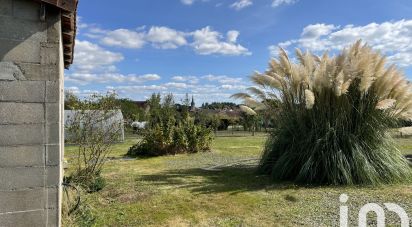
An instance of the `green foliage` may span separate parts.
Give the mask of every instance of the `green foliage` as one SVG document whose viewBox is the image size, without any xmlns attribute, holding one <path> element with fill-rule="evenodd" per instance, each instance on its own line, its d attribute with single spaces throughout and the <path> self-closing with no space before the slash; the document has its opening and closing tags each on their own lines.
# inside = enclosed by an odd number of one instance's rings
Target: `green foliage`
<svg viewBox="0 0 412 227">
<path fill-rule="evenodd" d="M 106 185 L 106 180 L 102 177 L 100 173 L 96 175 L 91 181 L 87 182 L 88 183 L 87 188 L 89 193 L 97 192 L 103 189 Z"/>
<path fill-rule="evenodd" d="M 218 115 L 213 113 L 209 113 L 204 111 L 199 111 L 198 113 L 197 111 L 195 118 L 196 123 L 197 123 L 213 130 L 216 131 L 222 123 Z"/>
<path fill-rule="evenodd" d="M 210 145 L 212 141 L 212 130 L 202 125 L 197 125 L 194 123 L 194 119 L 189 116 L 182 118 L 176 110 L 172 94 L 166 95 L 161 102 L 160 94 L 153 94 L 149 101 L 150 105 L 148 128 L 143 133 L 143 139 L 137 144 L 131 147 L 128 152 L 128 155 L 135 156 L 156 156 L 183 153 L 195 153 L 210 150 Z"/>
<path fill-rule="evenodd" d="M 201 107 L 203 109 L 221 110 L 226 109 L 234 109 L 238 107 L 238 105 L 234 103 L 230 102 L 213 102 L 211 103 L 203 103 Z"/>
<path fill-rule="evenodd" d="M 257 111 L 264 109 L 276 114 L 276 128 L 269 137 L 259 167 L 261 173 L 272 175 L 274 179 L 313 184 L 331 184 L 336 185 L 396 183 L 411 180 L 412 173 L 407 161 L 398 150 L 387 131 L 401 118 L 410 119 L 412 100 L 411 88 L 402 75 L 393 67 L 385 68 L 385 59 L 367 46 L 361 46 L 359 42 L 336 57 L 330 59 L 326 54 L 321 57 L 317 57 L 309 53 L 303 54 L 298 50 L 297 55 L 300 63 L 292 63 L 282 49 L 278 60 L 272 60 L 268 71 L 262 74 L 255 74 L 252 79 L 260 89 L 250 90 L 253 95 L 243 94 L 235 95 L 245 99 L 245 103 Z M 276 110 L 267 105 L 268 100 L 279 100 L 279 106 Z"/>
<path fill-rule="evenodd" d="M 118 107 L 114 93 L 105 95 L 93 95 L 84 100 L 80 100 L 73 106 L 77 111 L 74 115 L 67 119 L 66 129 L 70 138 L 68 138 L 70 142 L 77 145 L 76 157 L 73 163 L 77 169 L 67 178 L 69 183 L 79 185 L 91 192 L 99 190 L 104 186 L 104 182 L 101 177 L 100 173 L 106 161 L 106 157 L 110 152 L 113 144 L 117 142 L 121 134 L 121 123 L 110 120 L 116 112 L 115 111 Z"/>
<path fill-rule="evenodd" d="M 170 155 L 182 153 L 195 153 L 209 151 L 211 143 L 213 139 L 212 130 L 203 126 L 194 124 L 194 119 L 189 118 L 176 124 L 172 120 L 166 123 L 167 124 L 160 123 L 149 129 L 145 132 L 142 140 L 137 144 L 131 147 L 128 152 L 128 155 L 133 156 L 153 156 Z"/>
<path fill-rule="evenodd" d="M 76 108 L 79 105 L 81 101 L 80 100 L 74 93 L 69 91 L 65 91 L 64 108 L 66 110 L 72 110 Z"/>
<path fill-rule="evenodd" d="M 79 186 L 83 189 L 89 193 L 92 193 L 97 192 L 103 189 L 106 185 L 106 180 L 102 177 L 100 172 L 97 172 L 92 174 L 88 173 L 79 174 L 78 172 L 76 175 L 72 174 L 64 178 L 64 182 L 68 184 L 74 184 Z"/>
<path fill-rule="evenodd" d="M 125 119 L 125 120 L 132 121 L 143 121 L 146 119 L 145 112 L 143 109 L 138 107 L 132 100 L 126 99 L 117 99 L 117 102 L 120 108 Z"/>
<path fill-rule="evenodd" d="M 81 203 L 78 209 L 71 215 L 64 220 L 63 225 L 64 226 L 74 226 L 91 227 L 96 225 L 97 213 L 96 215 L 92 207 L 86 203 Z"/>
<path fill-rule="evenodd" d="M 160 94 L 152 94 L 151 98 L 148 101 L 150 107 L 148 115 L 148 126 L 149 128 L 153 128 L 157 125 L 161 125 L 162 124 L 164 125 L 169 124 L 169 121 L 175 121 L 177 113 L 176 112 L 173 95 L 171 94 L 166 95 L 163 99 L 163 101 Z"/>
</svg>

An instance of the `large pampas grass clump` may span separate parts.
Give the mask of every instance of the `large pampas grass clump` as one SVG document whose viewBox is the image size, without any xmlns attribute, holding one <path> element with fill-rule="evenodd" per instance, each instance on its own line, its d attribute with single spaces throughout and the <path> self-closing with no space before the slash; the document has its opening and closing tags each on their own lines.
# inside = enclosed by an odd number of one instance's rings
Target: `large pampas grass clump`
<svg viewBox="0 0 412 227">
<path fill-rule="evenodd" d="M 291 61 L 284 50 L 280 49 L 279 58 L 271 60 L 268 71 L 261 73 L 255 73 L 251 79 L 257 85 L 248 89 L 249 93 L 240 93 L 233 96 L 243 99 L 248 112 L 259 110 L 274 111 L 277 126 L 269 137 L 259 167 L 259 172 L 272 175 L 275 179 L 314 184 L 332 184 L 336 185 L 396 183 L 410 180 L 412 175 L 407 161 L 401 154 L 388 133 L 388 129 L 395 126 L 398 119 L 410 119 L 412 115 L 412 98 L 411 87 L 401 72 L 394 66 L 388 66 L 384 57 L 359 41 L 337 56 L 329 57 L 326 53 L 320 57 L 296 50 L 296 62 Z"/>
</svg>

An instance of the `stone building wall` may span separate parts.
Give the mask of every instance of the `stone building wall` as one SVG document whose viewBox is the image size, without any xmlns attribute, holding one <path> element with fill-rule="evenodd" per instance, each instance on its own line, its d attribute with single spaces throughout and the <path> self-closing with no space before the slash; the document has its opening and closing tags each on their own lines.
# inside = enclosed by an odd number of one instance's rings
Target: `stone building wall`
<svg viewBox="0 0 412 227">
<path fill-rule="evenodd" d="M 30 0 L 0 0 L 0 226 L 60 226 L 60 209 L 62 172 L 61 165 L 63 146 L 61 121 L 62 117 L 63 63 L 60 12 L 57 8 Z"/>
</svg>

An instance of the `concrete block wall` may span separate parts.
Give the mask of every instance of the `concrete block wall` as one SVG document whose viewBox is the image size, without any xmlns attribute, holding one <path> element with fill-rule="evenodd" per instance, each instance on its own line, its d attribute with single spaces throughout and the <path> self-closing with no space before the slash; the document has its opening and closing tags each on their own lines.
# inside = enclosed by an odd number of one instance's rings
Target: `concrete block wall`
<svg viewBox="0 0 412 227">
<path fill-rule="evenodd" d="M 60 11 L 52 6 L 42 6 L 39 2 L 31 0 L 0 0 L 0 226 L 60 226 L 60 212 L 62 172 L 61 168 L 63 148 L 62 130 L 63 80 L 63 57 L 62 53 Z"/>
</svg>

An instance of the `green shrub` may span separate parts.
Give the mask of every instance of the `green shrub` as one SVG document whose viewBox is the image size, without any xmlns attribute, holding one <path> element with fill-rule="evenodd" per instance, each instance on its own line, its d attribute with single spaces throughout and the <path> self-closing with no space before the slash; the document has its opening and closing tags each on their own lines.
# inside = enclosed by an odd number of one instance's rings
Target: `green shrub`
<svg viewBox="0 0 412 227">
<path fill-rule="evenodd" d="M 314 184 L 370 184 L 395 183 L 410 180 L 412 175 L 406 159 L 401 154 L 388 133 L 388 129 L 397 124 L 398 119 L 411 119 L 412 100 L 411 87 L 402 74 L 394 66 L 386 67 L 385 58 L 359 42 L 332 59 L 325 53 L 321 58 L 310 53 L 302 54 L 298 49 L 296 53 L 298 63 L 291 62 L 282 48 L 278 60 L 274 59 L 270 62 L 269 68 L 265 73 L 252 75 L 252 80 L 258 86 L 249 89 L 251 94 L 236 94 L 235 97 L 244 99 L 247 111 L 251 112 L 266 109 L 276 115 L 277 128 L 269 136 L 259 167 L 261 173 L 270 174 L 277 180 L 283 180 Z M 279 100 L 277 108 L 271 106 L 272 100 Z"/>
<path fill-rule="evenodd" d="M 78 185 L 79 186 L 89 193 L 97 192 L 103 189 L 106 185 L 106 181 L 99 171 L 98 172 L 91 175 L 89 174 L 70 175 L 70 176 L 64 178 L 64 182 L 68 184 Z"/>
<path fill-rule="evenodd" d="M 131 147 L 128 152 L 128 155 L 133 156 L 152 156 L 171 155 L 181 153 L 193 153 L 209 151 L 213 137 L 212 130 L 200 125 L 195 125 L 193 119 L 189 118 L 177 124 L 172 123 L 175 121 L 169 121 L 165 124 L 160 123 L 149 129 L 145 132 L 142 140 L 137 144 Z"/>
<path fill-rule="evenodd" d="M 90 193 L 97 192 L 101 190 L 106 186 L 106 182 L 105 178 L 103 178 L 99 173 L 98 175 L 94 177 L 91 181 L 89 181 L 87 186 L 85 187 L 89 190 L 86 190 Z"/>
<path fill-rule="evenodd" d="M 66 125 L 65 129 L 70 138 L 70 142 L 77 145 L 77 150 L 73 159 L 75 167 L 75 171 L 71 172 L 69 177 L 67 177 L 67 181 L 83 187 L 90 192 L 99 191 L 104 185 L 104 181 L 100 174 L 107 160 L 107 156 L 111 151 L 113 146 L 121 136 L 122 132 L 121 123 L 111 120 L 117 112 L 118 106 L 116 99 L 116 94 L 103 95 L 95 94 L 85 99 L 81 100 L 72 95 L 72 100 L 78 100 L 75 102 L 73 101 L 70 105 L 76 112 L 67 119 Z"/>
</svg>

